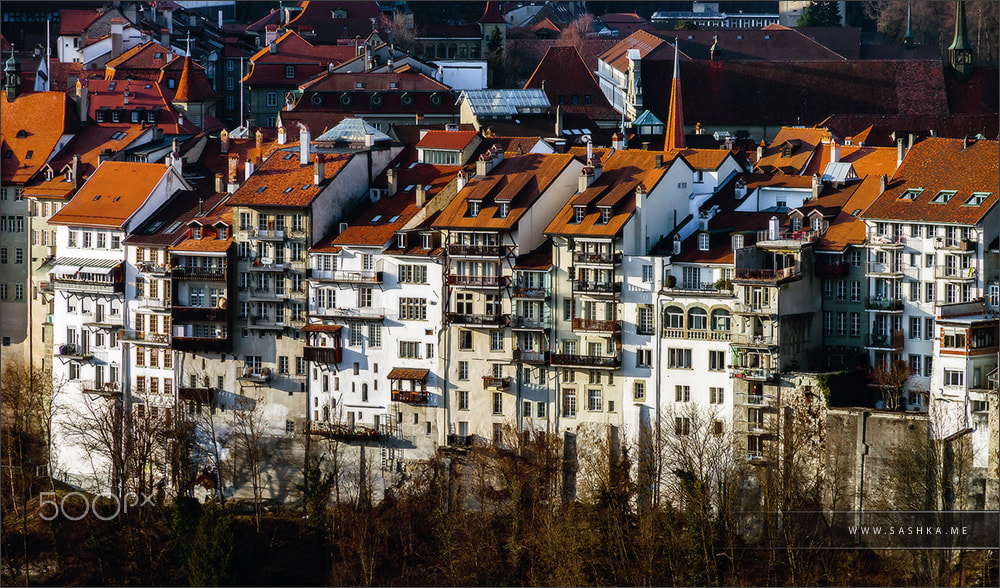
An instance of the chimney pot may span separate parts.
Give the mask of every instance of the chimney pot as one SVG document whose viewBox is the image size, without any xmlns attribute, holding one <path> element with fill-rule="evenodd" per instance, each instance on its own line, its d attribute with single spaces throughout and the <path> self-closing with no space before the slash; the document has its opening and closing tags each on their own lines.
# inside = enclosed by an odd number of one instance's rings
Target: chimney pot
<svg viewBox="0 0 1000 588">
<path fill-rule="evenodd" d="M 662 153 L 656 153 L 655 156 L 655 169 L 662 169 L 664 166 L 664 157 Z M 648 143 L 643 144 L 648 146 Z"/>
<path fill-rule="evenodd" d="M 325 178 L 325 157 L 321 154 L 317 154 L 314 159 L 314 185 L 318 186 Z"/>
</svg>

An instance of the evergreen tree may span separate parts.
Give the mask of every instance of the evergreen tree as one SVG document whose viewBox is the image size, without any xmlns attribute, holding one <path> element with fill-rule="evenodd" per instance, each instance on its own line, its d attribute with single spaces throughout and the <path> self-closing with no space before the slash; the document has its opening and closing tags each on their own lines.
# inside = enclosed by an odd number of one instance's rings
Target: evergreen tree
<svg viewBox="0 0 1000 588">
<path fill-rule="evenodd" d="M 841 25 L 841 19 L 839 13 L 838 1 L 823 1 L 813 0 L 807 6 L 797 22 L 797 27 L 833 27 Z"/>
</svg>

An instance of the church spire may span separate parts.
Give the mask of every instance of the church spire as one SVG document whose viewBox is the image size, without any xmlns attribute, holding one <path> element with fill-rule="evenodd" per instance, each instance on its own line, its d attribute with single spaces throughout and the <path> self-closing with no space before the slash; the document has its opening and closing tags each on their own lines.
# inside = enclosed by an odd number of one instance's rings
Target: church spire
<svg viewBox="0 0 1000 588">
<path fill-rule="evenodd" d="M 912 29 L 911 16 L 911 6 L 909 2 L 907 5 L 907 11 L 906 30 L 904 36 L 904 45 L 907 47 L 912 47 L 914 43 L 914 34 Z"/>
<path fill-rule="evenodd" d="M 955 31 L 953 41 L 948 50 L 950 65 L 958 77 L 962 78 L 966 78 L 971 75 L 973 67 L 973 50 L 971 44 L 967 41 L 966 20 L 965 6 L 963 1 L 959 0 L 956 5 Z"/>
<path fill-rule="evenodd" d="M 684 131 L 684 122 L 681 97 L 681 85 L 679 67 L 679 39 L 675 39 L 675 50 L 673 76 L 668 115 L 666 123 L 666 133 L 664 151 L 683 149 L 686 147 Z"/>
</svg>

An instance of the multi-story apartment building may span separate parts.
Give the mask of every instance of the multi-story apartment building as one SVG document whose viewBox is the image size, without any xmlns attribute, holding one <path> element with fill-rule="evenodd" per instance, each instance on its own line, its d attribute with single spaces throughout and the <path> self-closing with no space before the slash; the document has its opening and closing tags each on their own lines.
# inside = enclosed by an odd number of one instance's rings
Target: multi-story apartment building
<svg viewBox="0 0 1000 588">
<path fill-rule="evenodd" d="M 520 401 L 518 416 L 518 427 L 555 433 L 558 401 L 553 392 L 549 366 L 551 343 L 550 337 L 553 316 L 552 299 L 552 277 L 554 269 L 550 243 L 546 242 L 534 251 L 521 255 L 516 259 L 511 284 L 511 329 L 513 357 L 516 375 L 512 382 L 516 396 Z"/>
<path fill-rule="evenodd" d="M 300 129 L 300 143 L 276 150 L 255 169 L 250 161 L 246 179 L 227 202 L 232 208 L 237 250 L 238 306 L 234 354 L 243 361 L 237 392 L 250 395 L 272 406 L 268 413 L 272 427 L 292 432 L 308 418 L 307 377 L 304 330 L 307 313 L 307 253 L 370 188 L 372 179 L 384 169 L 400 149 L 391 146 L 388 138 L 357 119 L 347 119 L 312 142 L 307 128 Z"/>
<path fill-rule="evenodd" d="M 469 179 L 464 171 L 457 178 L 458 194 L 444 209 L 431 226 L 443 232 L 446 248 L 444 300 L 447 326 L 441 346 L 444 360 L 448 430 L 454 443 L 466 443 L 474 436 L 498 439 L 505 424 L 515 424 L 520 409 L 511 382 L 514 375 L 509 319 L 511 311 L 510 281 L 517 256 L 534 250 L 545 241 L 542 232 L 577 189 L 579 173 L 583 166 L 572 154 L 531 154 L 506 158 L 500 149 L 491 148 L 477 160 L 475 174 Z M 549 405 L 545 414 L 551 414 L 554 407 Z"/>
<path fill-rule="evenodd" d="M 309 386 L 312 429 L 330 429 L 347 437 L 380 434 L 389 448 L 384 466 L 392 470 L 392 461 L 427 457 L 444 441 L 443 424 L 444 391 L 439 358 L 443 312 L 440 238 L 426 225 L 456 192 L 446 188 L 462 167 L 440 166 L 402 159 L 375 180 L 366 205 L 310 250 L 309 315 L 305 355 L 311 369 Z"/>
<path fill-rule="evenodd" d="M 947 414 L 948 425 L 935 428 L 935 434 L 944 437 L 969 425 L 970 389 L 976 368 L 983 374 L 992 369 L 969 356 L 963 370 L 955 370 L 955 356 L 946 361 L 943 355 L 955 355 L 950 349 L 972 347 L 967 344 L 940 345 L 935 341 L 945 335 L 936 319 L 954 316 L 950 305 L 997 297 L 999 285 L 996 257 L 987 252 L 1000 231 L 997 202 L 998 166 L 995 141 L 930 138 L 916 143 L 906 154 L 895 174 L 880 186 L 880 193 L 862 215 L 867 228 L 868 245 L 867 274 L 871 294 L 894 301 L 885 308 L 871 309 L 869 351 L 872 366 L 891 369 L 893 361 L 903 359 L 910 369 L 907 404 L 917 406 L 920 396 L 928 395 L 931 413 Z"/>
<path fill-rule="evenodd" d="M 66 435 L 67 423 L 87 412 L 86 405 L 100 397 L 112 397 L 118 402 L 130 403 L 129 391 L 138 376 L 132 365 L 133 340 L 158 345 L 158 341 L 169 341 L 167 325 L 158 320 L 156 337 L 152 335 L 152 323 L 143 323 L 141 340 L 135 330 L 138 324 L 128 323 L 125 302 L 136 298 L 136 273 L 133 265 L 127 264 L 123 241 L 179 190 L 190 190 L 180 173 L 179 161 L 170 165 L 105 162 L 98 167 L 72 200 L 49 220 L 57 227 L 56 258 L 50 271 L 50 278 L 54 289 L 53 340 L 56 362 L 53 368 L 53 382 L 59 392 L 54 399 L 58 406 L 54 424 L 55 469 L 72 474 L 108 479 L 101 470 L 109 466 Z"/>
<path fill-rule="evenodd" d="M 20 94 L 21 89 L 13 57 L 6 62 L 3 94 L 0 100 L 2 115 L 3 157 L 0 163 L 3 184 L 0 188 L 0 300 L 4 307 L 4 319 L 0 325 L 0 357 L 4 362 L 16 360 L 42 369 L 42 359 L 46 354 L 42 326 L 49 313 L 44 299 L 47 294 L 38 292 L 45 280 L 36 272 L 51 256 L 50 246 L 51 228 L 42 226 L 52 210 L 40 206 L 24 194 L 25 188 L 42 175 L 47 162 L 67 144 L 77 131 L 78 124 L 72 104 L 63 92 L 40 92 Z M 45 249 L 40 244 L 43 229 L 45 233 Z"/>
</svg>

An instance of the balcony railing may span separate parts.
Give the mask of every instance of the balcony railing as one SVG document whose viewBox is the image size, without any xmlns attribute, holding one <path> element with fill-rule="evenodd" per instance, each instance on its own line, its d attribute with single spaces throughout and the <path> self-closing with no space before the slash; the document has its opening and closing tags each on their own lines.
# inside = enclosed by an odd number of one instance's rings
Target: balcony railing
<svg viewBox="0 0 1000 588">
<path fill-rule="evenodd" d="M 574 280 L 572 287 L 574 292 L 581 292 L 599 294 L 616 294 L 621 292 L 622 282 L 591 282 L 579 280 Z"/>
<path fill-rule="evenodd" d="M 935 240 L 935 249 L 941 249 L 960 252 L 974 253 L 977 249 L 977 242 L 970 239 L 950 239 L 942 237 L 937 237 Z"/>
<path fill-rule="evenodd" d="M 533 364 L 543 364 L 547 363 L 549 355 L 549 351 L 531 351 L 516 349 L 513 352 L 513 360 Z"/>
<path fill-rule="evenodd" d="M 82 389 L 84 393 L 88 394 L 113 397 L 122 394 L 121 384 L 118 382 L 106 382 L 99 384 L 92 380 L 84 381 Z"/>
<path fill-rule="evenodd" d="M 736 400 L 737 404 L 744 404 L 749 406 L 764 407 L 773 407 L 775 399 L 774 395 L 756 394 L 736 394 L 734 399 Z"/>
<path fill-rule="evenodd" d="M 251 288 L 247 297 L 248 300 L 253 301 L 281 301 L 285 299 L 285 292 L 279 293 L 272 290 L 264 288 L 263 289 Z"/>
<path fill-rule="evenodd" d="M 884 311 L 891 312 L 903 310 L 903 300 L 894 298 L 884 297 L 869 297 L 866 303 L 866 309 L 874 311 Z"/>
<path fill-rule="evenodd" d="M 251 316 L 249 319 L 249 328 L 264 329 L 282 329 L 286 326 L 284 316 L 279 317 L 263 316 Z"/>
<path fill-rule="evenodd" d="M 290 264 L 287 262 L 275 262 L 271 260 L 263 258 L 258 258 L 253 261 L 250 269 L 254 271 L 284 271 L 290 268 Z"/>
<path fill-rule="evenodd" d="M 700 283 L 686 282 L 681 280 L 676 282 L 674 286 L 670 286 L 664 285 L 663 289 L 664 293 L 675 295 L 714 296 L 732 296 L 734 292 L 730 289 L 718 289 L 713 282 Z"/>
<path fill-rule="evenodd" d="M 52 282 L 55 289 L 72 292 L 98 293 L 111 294 L 124 292 L 124 281 L 101 281 L 80 279 L 62 276 L 52 278 Z"/>
<path fill-rule="evenodd" d="M 866 347 L 877 349 L 903 350 L 904 345 L 904 332 L 901 330 L 894 330 L 894 331 L 878 333 L 872 333 L 866 336 Z"/>
<path fill-rule="evenodd" d="M 784 268 L 774 269 L 737 267 L 735 270 L 735 275 L 734 279 L 763 282 L 773 282 L 791 278 L 797 276 L 800 270 L 798 264 Z"/>
<path fill-rule="evenodd" d="M 383 272 L 374 270 L 333 270 L 335 271 L 313 272 L 312 277 L 316 279 L 321 279 L 339 282 L 350 283 L 383 283 Z"/>
<path fill-rule="evenodd" d="M 271 374 L 271 369 L 266 367 L 260 368 L 256 368 L 245 365 L 238 379 L 256 383 L 264 383 L 270 380 Z"/>
<path fill-rule="evenodd" d="M 338 364 L 342 362 L 343 350 L 342 348 L 307 346 L 304 349 L 304 356 L 306 360 L 326 364 Z"/>
<path fill-rule="evenodd" d="M 55 355 L 61 358 L 88 362 L 93 360 L 93 355 L 88 348 L 86 349 L 79 345 L 73 344 L 64 344 L 59 346 L 55 350 Z"/>
<path fill-rule="evenodd" d="M 309 434 L 350 441 L 377 440 L 381 437 L 379 431 L 373 428 L 357 425 L 353 425 L 341 423 L 329 423 L 311 420 L 307 422 L 305 433 Z"/>
<path fill-rule="evenodd" d="M 449 275 L 447 281 L 449 285 L 468 287 L 497 288 L 506 284 L 506 276 L 481 276 L 459 275 Z"/>
<path fill-rule="evenodd" d="M 171 344 L 172 348 L 179 351 L 197 351 L 219 353 L 228 352 L 232 350 L 232 340 L 227 337 L 223 338 L 217 337 L 199 337 L 173 336 Z"/>
<path fill-rule="evenodd" d="M 504 377 L 482 376 L 483 383 L 483 387 L 487 389 L 499 389 L 501 390 L 508 389 L 510 385 L 510 377 Z"/>
<path fill-rule="evenodd" d="M 528 298 L 542 298 L 547 297 L 551 294 L 551 290 L 546 287 L 533 287 L 515 286 L 512 293 L 513 297 Z"/>
<path fill-rule="evenodd" d="M 281 229 L 268 229 L 254 228 L 250 230 L 250 237 L 258 240 L 279 241 L 284 239 L 285 235 L 285 231 Z"/>
<path fill-rule="evenodd" d="M 734 346 L 753 347 L 770 347 L 777 346 L 778 342 L 777 338 L 772 336 L 745 334 L 732 334 L 732 343 Z"/>
<path fill-rule="evenodd" d="M 757 246 L 796 246 L 813 242 L 820 237 L 820 232 L 809 230 L 801 230 L 781 229 L 774 236 L 767 230 L 757 231 Z"/>
<path fill-rule="evenodd" d="M 869 262 L 867 265 L 867 275 L 882 275 L 903 276 L 903 269 L 901 264 L 878 262 Z"/>
<path fill-rule="evenodd" d="M 224 267 L 200 267 L 176 266 L 171 269 L 171 274 L 174 279 L 189 280 L 220 281 L 225 281 L 227 278 L 227 269 Z"/>
<path fill-rule="evenodd" d="M 474 435 L 465 435 L 449 434 L 447 437 L 447 444 L 452 447 L 470 447 L 474 445 Z"/>
<path fill-rule="evenodd" d="M 771 368 L 734 366 L 730 366 L 729 370 L 731 377 L 753 381 L 770 381 L 775 379 L 778 374 L 778 370 Z"/>
<path fill-rule="evenodd" d="M 622 252 L 617 252 L 613 253 L 609 251 L 596 252 L 578 251 L 573 251 L 573 260 L 575 263 L 594 264 L 620 264 L 622 259 Z"/>
<path fill-rule="evenodd" d="M 906 238 L 901 235 L 869 235 L 868 239 L 870 246 L 885 248 L 902 248 L 906 242 Z"/>
<path fill-rule="evenodd" d="M 173 322 L 178 323 L 201 322 L 220 322 L 228 320 L 228 312 L 227 308 L 205 307 L 173 306 L 171 309 Z"/>
<path fill-rule="evenodd" d="M 501 255 L 501 245 L 495 245 L 459 244 L 452 244 L 447 246 L 449 255 L 458 256 L 480 256 L 497 257 Z"/>
<path fill-rule="evenodd" d="M 429 394 L 425 391 L 412 391 L 392 390 L 391 395 L 392 401 L 418 405 L 423 404 L 427 404 L 429 400 Z"/>
<path fill-rule="evenodd" d="M 591 367 L 614 368 L 621 366 L 621 358 L 619 354 L 612 356 L 601 356 L 570 354 L 551 354 L 551 365 L 562 365 Z"/>
<path fill-rule="evenodd" d="M 832 278 L 841 277 L 846 275 L 850 272 L 851 264 L 844 262 L 834 262 L 830 263 L 817 263 L 815 266 L 815 271 L 817 275 L 821 277 Z"/>
<path fill-rule="evenodd" d="M 472 314 L 448 313 L 449 322 L 453 324 L 459 324 L 485 326 L 506 326 L 509 322 L 509 315 L 494 315 Z"/>
<path fill-rule="evenodd" d="M 172 300 L 168 298 L 153 297 L 145 296 L 139 296 L 136 298 L 139 308 L 156 312 L 168 312 L 171 310 Z"/>
<path fill-rule="evenodd" d="M 736 302 L 733 307 L 734 312 L 742 314 L 777 314 L 778 311 L 776 303 L 764 304 L 754 303 Z"/>
<path fill-rule="evenodd" d="M 102 328 L 107 328 L 111 329 L 116 328 L 120 328 L 123 324 L 123 318 L 121 313 L 114 315 L 105 313 L 99 318 L 95 316 L 85 320 L 84 325 L 89 327 Z"/>
<path fill-rule="evenodd" d="M 310 314 L 313 316 L 340 319 L 371 320 L 382 320 L 386 314 L 385 309 L 381 307 L 366 307 L 334 308 L 327 307 L 323 308 L 315 308 Z"/>
<path fill-rule="evenodd" d="M 935 278 L 953 281 L 975 281 L 978 273 L 976 267 L 961 268 L 963 267 L 936 266 L 935 271 Z"/>
<path fill-rule="evenodd" d="M 551 325 L 551 320 L 549 316 L 539 317 L 511 316 L 511 328 L 518 329 L 548 329 Z"/>
<path fill-rule="evenodd" d="M 143 331 L 137 331 L 133 329 L 120 330 L 118 336 L 120 340 L 133 341 L 142 341 L 146 343 L 162 345 L 169 345 L 171 342 L 171 336 L 168 334 Z"/>
<path fill-rule="evenodd" d="M 621 322 L 616 320 L 595 320 L 579 318 L 572 318 L 572 330 L 577 331 L 587 331 L 613 333 L 621 330 Z"/>
<path fill-rule="evenodd" d="M 137 263 L 137 269 L 141 272 L 155 274 L 164 274 L 169 271 L 168 267 L 164 264 L 155 263 L 148 261 Z"/>
<path fill-rule="evenodd" d="M 746 455 L 748 462 L 757 465 L 765 464 L 767 460 L 766 456 L 760 451 L 747 451 Z"/>
</svg>

